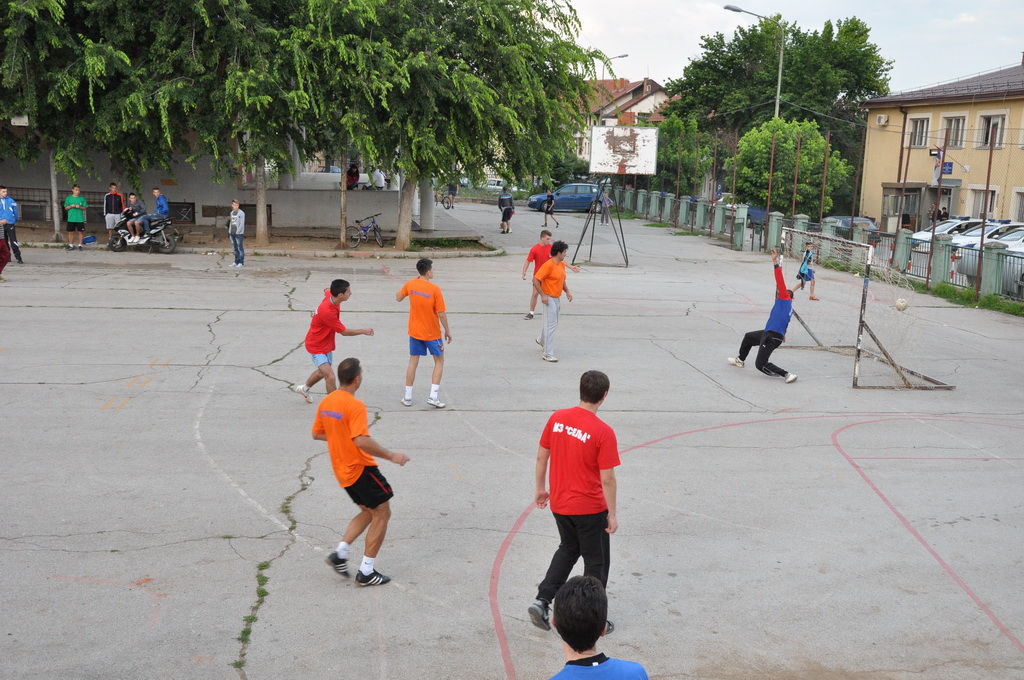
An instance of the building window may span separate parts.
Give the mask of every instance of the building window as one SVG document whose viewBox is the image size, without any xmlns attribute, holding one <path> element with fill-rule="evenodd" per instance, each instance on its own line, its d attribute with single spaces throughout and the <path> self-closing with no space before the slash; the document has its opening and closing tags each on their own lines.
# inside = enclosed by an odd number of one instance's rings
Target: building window
<svg viewBox="0 0 1024 680">
<path fill-rule="evenodd" d="M 928 137 L 929 119 L 925 118 L 911 119 L 910 147 L 925 147 L 928 142 Z"/>
<path fill-rule="evenodd" d="M 980 117 L 979 143 L 981 148 L 988 148 L 992 143 L 997 148 L 1002 147 L 1005 115 L 985 115 Z"/>
<path fill-rule="evenodd" d="M 996 194 L 995 190 L 988 191 L 988 197 L 987 206 L 985 198 L 986 192 L 983 190 L 973 190 L 973 196 L 971 217 L 975 217 L 992 219 L 991 211 L 995 206 Z"/>
<path fill-rule="evenodd" d="M 1016 208 L 1015 221 L 1024 222 L 1024 192 L 1016 192 Z"/>
<path fill-rule="evenodd" d="M 950 117 L 944 119 L 944 128 L 949 132 L 947 148 L 962 148 L 964 143 L 964 129 L 965 117 Z"/>
</svg>

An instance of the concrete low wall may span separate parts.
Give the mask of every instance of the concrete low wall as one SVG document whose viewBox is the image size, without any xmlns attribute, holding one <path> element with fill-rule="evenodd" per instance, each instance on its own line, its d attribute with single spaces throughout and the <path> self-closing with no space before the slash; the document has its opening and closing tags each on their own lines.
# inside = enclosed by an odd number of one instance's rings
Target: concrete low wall
<svg viewBox="0 0 1024 680">
<path fill-rule="evenodd" d="M 105 192 L 110 181 L 119 181 L 122 192 L 135 191 L 152 208 L 151 188 L 158 185 L 171 203 L 193 203 L 195 225 L 216 226 L 224 223 L 223 213 L 236 198 L 243 204 L 255 204 L 255 191 L 251 185 L 231 180 L 221 183 L 215 182 L 206 160 L 200 159 L 195 168 L 186 163 L 183 156 L 175 156 L 172 162 L 173 174 L 160 170 L 143 172 L 141 187 L 130 187 L 111 172 L 109 159 L 104 156 L 93 156 L 94 177 L 82 176 L 76 180 L 85 192 Z M 267 200 L 270 207 L 271 221 L 274 227 L 337 227 L 340 223 L 340 200 L 338 183 L 343 174 L 304 173 L 294 183 L 302 189 L 280 189 L 277 182 L 269 183 Z M 397 224 L 399 194 L 397 190 L 385 191 L 358 190 L 348 193 L 349 221 L 382 212 L 377 220 L 385 230 L 394 230 Z M 7 159 L 0 161 L 0 184 L 10 187 L 12 196 L 27 205 L 33 203 L 17 196 L 19 188 L 49 191 L 49 172 L 46 157 L 42 156 L 38 161 L 23 167 L 15 160 Z M 57 179 L 60 200 L 69 194 L 73 181 L 59 172 Z M 255 215 L 247 215 L 248 221 L 253 222 Z M 43 201 L 34 199 L 36 205 Z"/>
</svg>

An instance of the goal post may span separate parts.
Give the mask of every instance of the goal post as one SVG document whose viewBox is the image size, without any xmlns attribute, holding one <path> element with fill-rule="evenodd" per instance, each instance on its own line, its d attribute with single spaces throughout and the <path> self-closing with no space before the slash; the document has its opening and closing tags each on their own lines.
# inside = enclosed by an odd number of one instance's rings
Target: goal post
<svg viewBox="0 0 1024 680">
<path fill-rule="evenodd" d="M 791 227 L 783 227 L 781 231 L 781 253 L 784 258 L 793 258 L 801 267 L 808 245 L 813 253 L 812 268 L 820 267 L 848 273 L 861 278 L 857 299 L 850 285 L 845 287 L 848 306 L 858 308 L 856 327 L 851 319 L 826 315 L 804 318 L 795 310 L 793 315 L 813 341 L 812 345 L 790 347 L 823 350 L 853 357 L 852 387 L 864 389 L 950 389 L 954 387 L 909 369 L 899 364 L 879 336 L 888 334 L 896 336 L 896 340 L 909 334 L 911 321 L 902 311 L 897 312 L 894 305 L 883 302 L 880 297 L 889 296 L 894 303 L 903 295 L 910 296 L 913 290 L 904 273 L 886 266 L 872 266 L 875 250 L 873 245 L 818 232 L 805 231 Z M 864 359 L 880 362 L 891 369 L 890 377 L 881 384 L 865 384 L 862 372 Z M 870 293 L 871 282 L 882 283 L 885 291 L 877 295 Z M 872 321 L 880 322 L 878 328 L 872 328 Z M 866 343 L 869 339 L 874 349 Z"/>
</svg>

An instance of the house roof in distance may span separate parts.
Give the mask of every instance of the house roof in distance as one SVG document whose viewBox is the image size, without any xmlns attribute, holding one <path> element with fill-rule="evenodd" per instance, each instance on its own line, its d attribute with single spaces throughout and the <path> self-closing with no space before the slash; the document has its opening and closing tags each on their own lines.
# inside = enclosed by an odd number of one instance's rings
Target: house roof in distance
<svg viewBox="0 0 1024 680">
<path fill-rule="evenodd" d="M 868 100 L 862 105 L 866 108 L 877 108 L 883 106 L 934 102 L 939 101 L 952 101 L 996 99 L 1024 97 L 1024 63 L 999 69 L 918 89 L 899 92 Z"/>
</svg>

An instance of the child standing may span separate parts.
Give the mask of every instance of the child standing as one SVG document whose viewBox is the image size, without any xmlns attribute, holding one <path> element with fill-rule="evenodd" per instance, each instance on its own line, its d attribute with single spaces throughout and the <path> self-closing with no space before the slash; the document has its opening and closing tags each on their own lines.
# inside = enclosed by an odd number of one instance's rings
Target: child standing
<svg viewBox="0 0 1024 680">
<path fill-rule="evenodd" d="M 244 267 L 244 243 L 245 213 L 240 208 L 240 202 L 236 199 L 231 201 L 231 212 L 229 216 L 228 229 L 228 233 L 232 243 L 234 252 L 234 263 L 229 266 L 240 268 Z"/>
<path fill-rule="evenodd" d="M 83 250 L 82 241 L 85 228 L 87 201 L 85 197 L 80 195 L 80 188 L 77 184 L 72 187 L 72 194 L 66 197 L 63 205 L 66 212 L 68 239 L 66 250 L 70 251 L 76 249 L 74 241 L 77 240 L 77 250 Z"/>
<path fill-rule="evenodd" d="M 813 263 L 815 252 L 811 243 L 805 244 L 805 251 L 803 257 L 797 276 L 800 289 L 803 289 L 805 283 L 810 281 L 809 299 L 815 301 L 821 300 L 815 294 L 815 274 L 811 265 Z"/>
</svg>

